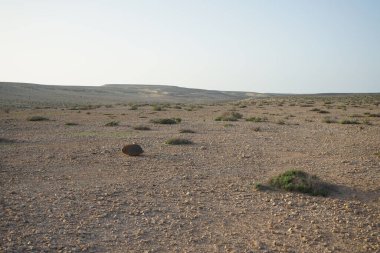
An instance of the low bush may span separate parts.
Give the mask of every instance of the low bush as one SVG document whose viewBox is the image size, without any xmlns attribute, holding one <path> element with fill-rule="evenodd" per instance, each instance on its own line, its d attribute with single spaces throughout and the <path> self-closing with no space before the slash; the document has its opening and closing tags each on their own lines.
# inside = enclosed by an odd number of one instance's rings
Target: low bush
<svg viewBox="0 0 380 253">
<path fill-rule="evenodd" d="M 172 138 L 168 140 L 164 143 L 166 144 L 171 145 L 186 145 L 194 143 L 190 140 L 181 138 Z"/>
<path fill-rule="evenodd" d="M 327 123 L 337 123 L 337 120 L 333 118 L 329 117 L 325 117 L 322 121 L 322 122 Z"/>
<path fill-rule="evenodd" d="M 106 123 L 105 126 L 112 127 L 120 125 L 119 124 L 119 122 L 117 121 L 113 121 Z"/>
<path fill-rule="evenodd" d="M 153 119 L 150 121 L 151 123 L 160 124 L 177 124 L 181 122 L 182 121 L 181 118 L 162 118 L 160 119 Z"/>
<path fill-rule="evenodd" d="M 163 110 L 162 106 L 158 105 L 153 105 L 153 111 L 162 111 Z"/>
<path fill-rule="evenodd" d="M 331 191 L 331 187 L 321 181 L 317 176 L 313 175 L 309 175 L 308 173 L 298 170 L 289 170 L 277 176 L 272 178 L 269 182 L 270 186 L 288 191 L 292 191 L 304 193 L 309 194 L 315 196 L 325 196 L 329 195 Z"/>
<path fill-rule="evenodd" d="M 12 140 L 5 138 L 1 138 L 0 136 L 0 143 L 12 143 L 16 141 Z"/>
<path fill-rule="evenodd" d="M 80 124 L 73 122 L 72 122 L 68 122 L 64 124 L 67 126 L 75 126 Z"/>
<path fill-rule="evenodd" d="M 237 121 L 243 117 L 243 115 L 237 112 L 227 112 L 223 113 L 220 117 L 219 115 L 216 119 L 215 117 L 215 121 Z"/>
<path fill-rule="evenodd" d="M 49 119 L 45 117 L 41 116 L 32 116 L 27 119 L 29 121 L 48 121 Z"/>
<path fill-rule="evenodd" d="M 129 109 L 130 110 L 137 110 L 138 108 L 138 106 L 136 105 L 131 105 Z"/>
<path fill-rule="evenodd" d="M 151 130 L 151 128 L 147 126 L 141 125 L 133 127 L 134 130 L 143 130 L 141 131 Z"/>
<path fill-rule="evenodd" d="M 182 133 L 194 133 L 196 132 L 190 129 L 180 129 L 179 132 Z"/>
<path fill-rule="evenodd" d="M 269 120 L 265 117 L 249 117 L 251 118 L 247 118 L 246 121 L 253 122 L 265 122 Z"/>
<path fill-rule="evenodd" d="M 359 124 L 361 123 L 357 120 L 355 119 L 349 120 L 351 119 L 345 119 L 339 122 L 342 124 Z"/>
</svg>

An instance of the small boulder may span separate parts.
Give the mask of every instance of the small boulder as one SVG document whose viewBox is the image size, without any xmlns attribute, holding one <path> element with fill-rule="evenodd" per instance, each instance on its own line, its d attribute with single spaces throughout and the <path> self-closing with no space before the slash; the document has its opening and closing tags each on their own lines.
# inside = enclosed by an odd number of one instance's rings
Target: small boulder
<svg viewBox="0 0 380 253">
<path fill-rule="evenodd" d="M 129 145 L 125 145 L 122 149 L 122 152 L 127 155 L 132 156 L 138 156 L 144 152 L 140 145 L 136 144 L 127 144 Z"/>
</svg>

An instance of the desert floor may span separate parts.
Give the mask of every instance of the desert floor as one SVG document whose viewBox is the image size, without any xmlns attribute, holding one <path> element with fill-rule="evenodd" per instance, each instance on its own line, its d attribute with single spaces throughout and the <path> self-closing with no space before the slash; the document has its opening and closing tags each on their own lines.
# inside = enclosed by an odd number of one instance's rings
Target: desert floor
<svg viewBox="0 0 380 253">
<path fill-rule="evenodd" d="M 69 110 L 69 108 L 15 109 L 0 114 L 0 252 L 380 252 L 380 108 L 378 98 L 304 98 L 246 100 L 241 102 L 197 106 L 163 106 L 163 110 L 157 111 L 149 104 L 130 111 L 130 106 L 117 105 L 86 110 Z M 268 183 L 270 178 L 289 169 L 304 170 L 336 186 L 335 191 L 329 197 L 318 197 L 278 190 L 256 190 L 255 183 Z M 127 157 L 120 151 L 124 144 L 139 143 L 145 152 L 139 157 Z M 234 122 L 214 121 L 216 117 L 231 110 L 241 113 L 244 118 Z M 182 123 L 172 125 L 151 124 L 151 118 L 182 118 Z M 182 137 L 195 142 L 190 145 L 168 145 L 164 142 L 171 137 Z M 244 119 L 255 116 L 268 118 L 266 122 L 249 122 Z M 48 121 L 28 121 L 30 116 L 44 116 Z M 149 131 L 133 130 L 139 124 L 150 127 Z M 340 124 L 345 119 L 356 119 L 358 124 Z M 120 122 L 116 127 L 104 126 L 111 121 Z M 191 129 L 196 133 L 179 133 L 180 129 Z M 324 123 L 325 116 L 338 123 Z M 320 113 L 313 108 L 330 112 Z M 78 123 L 71 126 L 65 123 Z"/>
</svg>

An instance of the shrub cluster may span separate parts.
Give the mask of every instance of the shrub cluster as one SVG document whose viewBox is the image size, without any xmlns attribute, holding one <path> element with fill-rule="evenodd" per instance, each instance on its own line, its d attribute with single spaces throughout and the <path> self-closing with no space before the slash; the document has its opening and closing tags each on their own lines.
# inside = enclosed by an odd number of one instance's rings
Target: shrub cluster
<svg viewBox="0 0 380 253">
<path fill-rule="evenodd" d="M 106 122 L 105 126 L 113 127 L 114 126 L 118 126 L 119 124 L 119 122 L 117 121 L 112 121 L 107 123 Z"/>
<path fill-rule="evenodd" d="M 223 113 L 220 117 L 219 115 L 216 119 L 215 117 L 215 121 L 237 121 L 243 117 L 243 115 L 237 112 L 227 112 Z"/>
<path fill-rule="evenodd" d="M 168 140 L 164 143 L 166 144 L 173 145 L 186 145 L 194 143 L 190 140 L 181 138 L 172 138 Z"/>
<path fill-rule="evenodd" d="M 150 121 L 151 123 L 160 124 L 177 124 L 181 122 L 183 120 L 180 118 L 161 118 L 159 119 L 153 119 Z"/>
<path fill-rule="evenodd" d="M 277 176 L 272 178 L 269 183 L 273 187 L 281 189 L 288 191 L 293 191 L 297 192 L 306 193 L 315 196 L 326 196 L 331 192 L 330 188 L 324 183 L 319 180 L 319 178 L 313 175 L 309 175 L 308 173 L 298 170 L 289 170 Z"/>
<path fill-rule="evenodd" d="M 49 119 L 45 117 L 41 116 L 32 116 L 27 119 L 29 121 L 48 121 Z"/>
</svg>

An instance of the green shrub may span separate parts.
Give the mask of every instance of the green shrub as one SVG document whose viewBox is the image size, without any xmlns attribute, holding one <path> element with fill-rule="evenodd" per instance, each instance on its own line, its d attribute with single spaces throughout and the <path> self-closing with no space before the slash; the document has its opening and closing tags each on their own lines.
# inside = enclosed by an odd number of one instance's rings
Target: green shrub
<svg viewBox="0 0 380 253">
<path fill-rule="evenodd" d="M 182 121 L 181 118 L 162 118 L 160 119 L 153 119 L 150 121 L 151 123 L 160 124 L 177 124 L 181 122 Z"/>
<path fill-rule="evenodd" d="M 172 138 L 168 140 L 164 143 L 166 144 L 173 145 L 185 145 L 192 144 L 193 142 L 187 139 L 179 138 Z"/>
<path fill-rule="evenodd" d="M 147 126 L 141 125 L 133 127 L 134 130 L 141 130 L 146 131 L 147 130 L 151 130 L 151 128 Z"/>
<path fill-rule="evenodd" d="M 75 126 L 80 124 L 72 122 L 68 122 L 66 123 L 65 124 L 65 125 L 70 126 Z"/>
<path fill-rule="evenodd" d="M 380 113 L 364 113 L 369 117 L 380 117 Z"/>
<path fill-rule="evenodd" d="M 67 109 L 69 110 L 89 110 L 96 109 L 102 106 L 98 105 L 77 105 L 69 108 Z"/>
<path fill-rule="evenodd" d="M 322 121 L 322 122 L 327 123 L 337 123 L 337 120 L 333 118 L 329 117 L 325 117 Z"/>
<path fill-rule="evenodd" d="M 272 178 L 269 183 L 271 186 L 276 188 L 281 189 L 288 191 L 292 191 L 304 193 L 309 194 L 315 196 L 327 196 L 331 191 L 331 187 L 324 183 L 319 180 L 319 178 L 313 175 L 309 175 L 308 173 L 298 170 L 289 170 L 277 176 Z"/>
<path fill-rule="evenodd" d="M 237 112 L 226 112 L 224 113 L 220 116 L 216 118 L 215 117 L 215 121 L 237 121 L 243 117 L 243 115 Z"/>
<path fill-rule="evenodd" d="M 259 183 L 255 183 L 254 185 L 255 189 L 259 190 L 263 190 L 265 187 L 263 184 Z"/>
<path fill-rule="evenodd" d="M 360 124 L 360 122 L 359 121 L 355 119 L 351 120 L 350 119 L 346 119 L 339 122 L 342 124 Z"/>
<path fill-rule="evenodd" d="M 45 117 L 41 116 L 32 116 L 27 119 L 29 121 L 48 121 L 49 119 Z"/>
<path fill-rule="evenodd" d="M 363 122 L 363 124 L 368 125 L 373 125 L 371 121 L 367 119 L 364 119 Z"/>
<path fill-rule="evenodd" d="M 138 108 L 138 106 L 136 105 L 131 105 L 129 109 L 130 110 L 137 110 Z"/>
<path fill-rule="evenodd" d="M 182 133 L 194 133 L 196 132 L 190 129 L 180 129 L 179 132 Z"/>
<path fill-rule="evenodd" d="M 153 105 L 153 110 L 156 111 L 162 111 L 163 110 L 161 106 L 159 105 Z"/>
<path fill-rule="evenodd" d="M 4 144 L 9 143 L 13 143 L 16 141 L 5 138 L 0 138 L 0 143 L 6 143 Z"/>
<path fill-rule="evenodd" d="M 112 127 L 120 125 L 119 124 L 119 122 L 117 121 L 113 121 L 106 123 L 105 126 Z"/>
<path fill-rule="evenodd" d="M 267 118 L 266 117 L 260 118 L 262 117 L 249 117 L 251 118 L 247 118 L 246 121 L 253 122 L 266 122 L 267 120 Z"/>
</svg>

